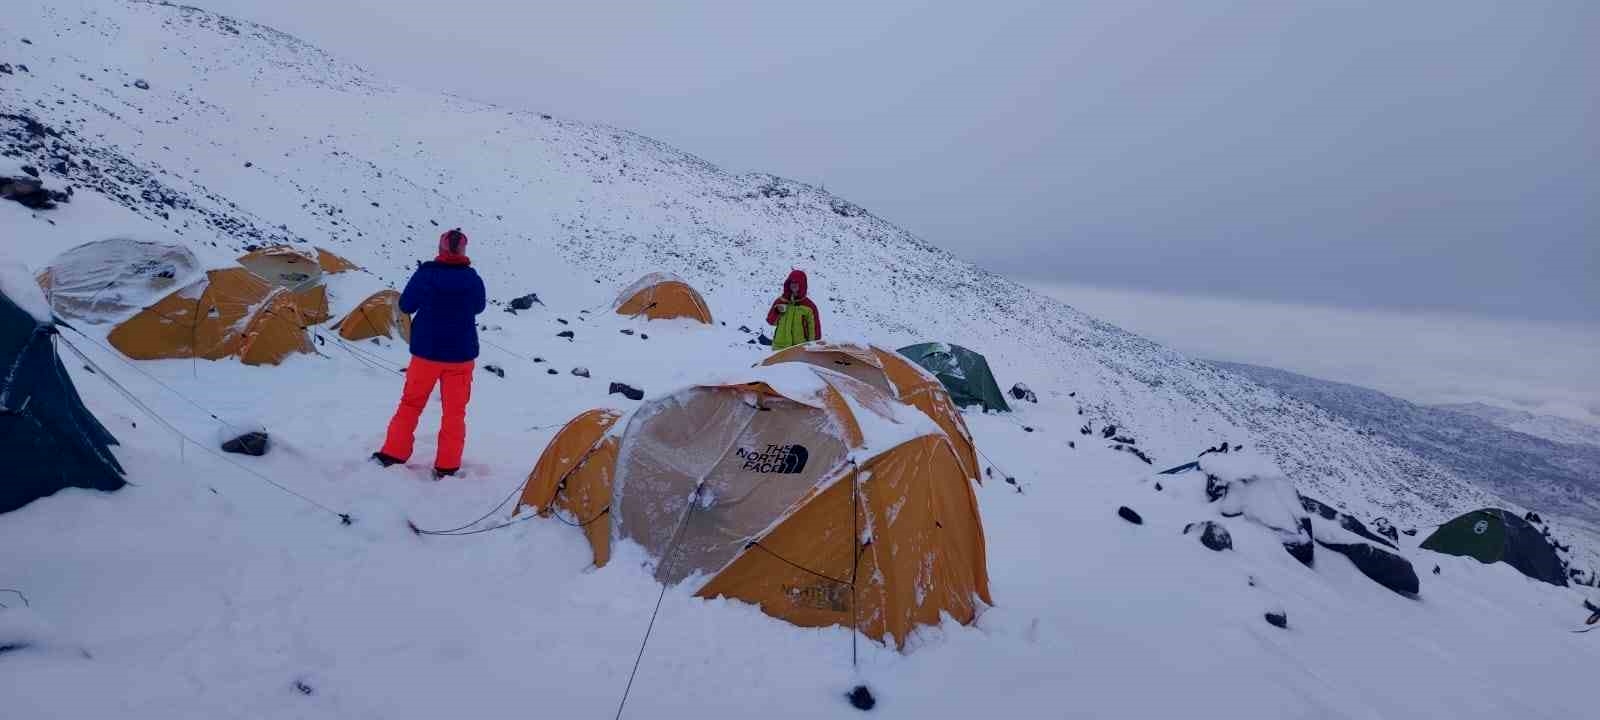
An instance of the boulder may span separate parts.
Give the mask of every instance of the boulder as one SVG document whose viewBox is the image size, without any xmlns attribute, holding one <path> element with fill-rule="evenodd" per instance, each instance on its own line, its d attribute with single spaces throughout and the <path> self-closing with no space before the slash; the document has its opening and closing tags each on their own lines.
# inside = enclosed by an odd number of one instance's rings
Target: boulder
<svg viewBox="0 0 1600 720">
<path fill-rule="evenodd" d="M 1373 522 L 1373 526 L 1376 532 L 1381 536 L 1388 538 L 1391 542 L 1391 546 L 1398 542 L 1399 532 L 1386 517 L 1378 517 Z"/>
<path fill-rule="evenodd" d="M 44 210 L 55 208 L 57 203 L 67 201 L 67 196 L 63 193 L 47 190 L 39 179 L 23 176 L 25 177 L 0 177 L 0 198 L 11 200 L 31 209 Z"/>
<path fill-rule="evenodd" d="M 1182 534 L 1198 533 L 1201 544 L 1212 550 L 1217 551 L 1229 550 L 1233 548 L 1231 537 L 1225 526 L 1213 521 L 1203 521 L 1198 523 L 1191 523 L 1185 526 Z"/>
<path fill-rule="evenodd" d="M 644 393 L 641 389 L 636 388 L 624 383 L 612 382 L 610 384 L 608 394 L 620 394 L 630 400 L 638 401 L 643 399 Z"/>
<path fill-rule="evenodd" d="M 1010 391 L 1011 396 L 1016 400 L 1034 403 L 1038 403 L 1036 393 L 1023 383 L 1016 383 Z"/>
<path fill-rule="evenodd" d="M 254 456 L 263 456 L 268 452 L 270 445 L 269 435 L 263 431 L 251 431 L 237 436 L 222 443 L 221 448 L 224 452 Z"/>
<path fill-rule="evenodd" d="M 1117 512 L 1121 518 L 1130 523 L 1138 525 L 1143 523 L 1141 516 L 1131 509 L 1125 506 L 1120 506 Z"/>
<path fill-rule="evenodd" d="M 1410 562 L 1398 555 L 1366 543 L 1332 543 L 1319 541 L 1318 544 L 1327 549 L 1346 556 L 1368 578 L 1399 594 L 1414 598 L 1420 589 L 1420 582 Z"/>
</svg>

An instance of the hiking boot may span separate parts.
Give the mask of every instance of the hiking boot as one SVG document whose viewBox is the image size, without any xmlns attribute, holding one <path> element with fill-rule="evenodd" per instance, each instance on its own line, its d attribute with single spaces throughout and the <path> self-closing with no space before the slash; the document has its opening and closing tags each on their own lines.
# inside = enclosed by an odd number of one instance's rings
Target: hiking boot
<svg viewBox="0 0 1600 720">
<path fill-rule="evenodd" d="M 381 452 L 374 452 L 370 457 L 371 460 L 381 465 L 382 467 L 387 468 L 397 464 L 403 464 L 403 461 L 385 454 Z"/>
<path fill-rule="evenodd" d="M 459 468 L 450 469 L 436 468 L 433 471 L 433 478 L 437 481 L 444 477 L 453 476 L 459 471 Z"/>
</svg>

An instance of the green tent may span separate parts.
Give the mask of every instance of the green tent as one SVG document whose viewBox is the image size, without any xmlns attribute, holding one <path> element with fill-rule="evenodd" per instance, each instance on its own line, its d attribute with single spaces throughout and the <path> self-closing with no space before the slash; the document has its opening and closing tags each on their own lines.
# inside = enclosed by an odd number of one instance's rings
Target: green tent
<svg viewBox="0 0 1600 720">
<path fill-rule="evenodd" d="M 924 343 L 901 348 L 898 352 L 932 373 L 942 382 L 957 405 L 963 408 L 979 404 L 986 410 L 1009 412 L 1009 407 L 996 381 L 985 357 L 964 347 L 943 343 Z"/>
<path fill-rule="evenodd" d="M 0 289 L 0 369 L 0 433 L 0 513 L 7 513 L 68 486 L 110 491 L 124 486 L 123 471 L 108 447 L 117 442 L 83 404 L 56 352 L 53 337 L 58 329 L 49 318 L 41 296 L 36 302 L 40 307 L 31 312 Z"/>
<path fill-rule="evenodd" d="M 1464 514 L 1442 525 L 1421 543 L 1421 548 L 1452 555 L 1473 557 L 1483 563 L 1505 562 L 1529 577 L 1560 586 L 1568 585 L 1564 563 L 1544 536 L 1528 522 L 1515 514 L 1501 509 L 1486 508 Z"/>
</svg>

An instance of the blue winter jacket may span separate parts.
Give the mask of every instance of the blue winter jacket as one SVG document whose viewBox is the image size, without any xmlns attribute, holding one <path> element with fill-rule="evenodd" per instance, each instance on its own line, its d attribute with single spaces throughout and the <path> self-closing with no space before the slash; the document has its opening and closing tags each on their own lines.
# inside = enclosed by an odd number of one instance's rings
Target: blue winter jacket
<svg viewBox="0 0 1600 720">
<path fill-rule="evenodd" d="M 422 264 L 409 280 L 399 300 L 400 311 L 413 316 L 411 329 L 410 350 L 413 355 L 437 362 L 453 363 L 474 360 L 479 356 L 476 316 L 486 309 L 486 291 L 482 280 L 470 265 L 430 261 Z"/>
</svg>

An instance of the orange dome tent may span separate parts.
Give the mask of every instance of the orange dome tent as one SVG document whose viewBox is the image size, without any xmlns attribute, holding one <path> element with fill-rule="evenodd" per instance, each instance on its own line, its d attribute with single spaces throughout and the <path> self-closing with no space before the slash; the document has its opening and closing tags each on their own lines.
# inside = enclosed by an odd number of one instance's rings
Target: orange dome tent
<svg viewBox="0 0 1600 720">
<path fill-rule="evenodd" d="M 47 295 L 52 311 L 61 317 L 92 324 L 111 324 L 124 320 L 175 289 L 185 286 L 203 275 L 203 264 L 188 248 L 182 245 L 116 237 L 78 245 L 58 255 L 37 279 Z"/>
<path fill-rule="evenodd" d="M 379 337 L 398 337 L 403 340 L 410 341 L 410 317 L 400 311 L 398 305 L 400 293 L 390 288 L 375 292 L 338 322 L 337 328 L 340 336 L 353 341 Z"/>
<path fill-rule="evenodd" d="M 945 614 L 964 624 L 972 622 L 989 598 L 983 530 L 975 497 L 947 434 L 920 412 L 850 376 L 797 363 L 753 369 L 748 377 L 690 388 L 641 406 L 618 433 L 615 413 L 594 410 L 574 420 L 553 439 L 531 477 L 522 502 L 542 512 L 564 509 L 571 524 L 585 524 L 598 565 L 607 561 L 612 538 L 632 539 L 657 559 L 655 575 L 661 582 L 704 581 L 695 594 L 704 598 L 727 597 L 755 604 L 770 615 L 807 628 L 841 625 L 902 647 L 915 626 L 937 624 Z"/>
<path fill-rule="evenodd" d="M 320 324 L 332 318 L 323 276 L 358 269 L 351 261 L 324 249 L 279 245 L 262 248 L 239 257 L 238 262 L 245 268 L 268 281 L 292 291 L 308 324 Z"/>
<path fill-rule="evenodd" d="M 272 285 L 241 267 L 209 271 L 202 277 L 150 305 L 112 329 L 108 337 L 112 345 L 132 359 L 154 359 L 187 358 L 220 359 L 233 356 L 250 365 L 277 364 L 295 352 L 313 352 L 301 314 L 292 293 Z"/>
<path fill-rule="evenodd" d="M 528 478 L 517 511 L 523 506 L 531 507 L 543 516 L 562 511 L 571 523 L 582 527 L 590 542 L 596 566 L 604 566 L 610 557 L 610 525 L 608 515 L 611 501 L 612 475 L 617 459 L 618 439 L 608 434 L 621 416 L 617 411 L 598 409 L 585 412 L 567 423 L 548 444 Z"/>
<path fill-rule="evenodd" d="M 936 377 L 897 353 L 873 346 L 821 341 L 794 346 L 775 353 L 760 363 L 768 366 L 782 363 L 801 362 L 846 374 L 923 411 L 940 426 L 951 440 L 958 457 L 970 478 L 981 480 L 975 445 L 964 419 L 944 386 Z"/>
<path fill-rule="evenodd" d="M 618 295 L 615 305 L 616 314 L 632 317 L 643 316 L 651 320 L 689 318 L 705 324 L 713 323 L 712 315 L 703 297 L 683 279 L 669 273 L 651 273 L 629 286 Z"/>
</svg>

